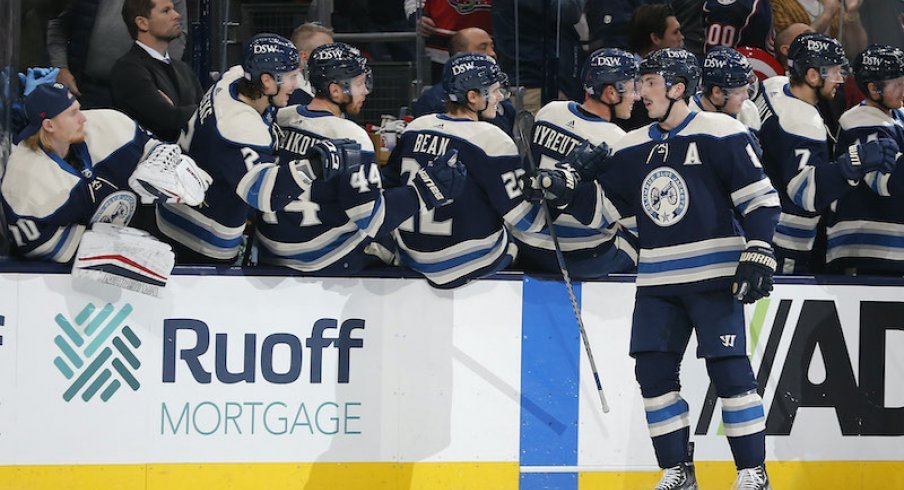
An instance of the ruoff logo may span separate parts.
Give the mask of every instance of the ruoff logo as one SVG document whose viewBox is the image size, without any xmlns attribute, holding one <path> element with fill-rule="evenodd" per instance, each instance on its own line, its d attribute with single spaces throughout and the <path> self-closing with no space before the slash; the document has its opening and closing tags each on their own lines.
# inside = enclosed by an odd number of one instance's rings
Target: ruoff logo
<svg viewBox="0 0 904 490">
<path fill-rule="evenodd" d="M 133 374 L 142 364 L 132 351 L 140 347 L 141 342 L 129 326 L 121 326 L 133 309 L 129 303 L 118 310 L 111 304 L 107 304 L 97 312 L 94 304 L 89 303 L 71 320 L 62 314 L 56 314 L 55 321 L 62 332 L 53 339 L 61 354 L 52 360 L 59 371 L 71 384 L 63 395 L 64 400 L 71 401 L 80 391 L 82 400 L 89 402 L 98 392 L 102 401 L 107 402 L 125 382 L 134 392 L 141 386 Z"/>
</svg>

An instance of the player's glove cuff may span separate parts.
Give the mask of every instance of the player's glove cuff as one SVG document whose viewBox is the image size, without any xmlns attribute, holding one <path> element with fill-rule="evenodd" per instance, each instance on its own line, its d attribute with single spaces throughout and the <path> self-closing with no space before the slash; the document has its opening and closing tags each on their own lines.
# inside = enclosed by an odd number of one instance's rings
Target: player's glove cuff
<svg viewBox="0 0 904 490">
<path fill-rule="evenodd" d="M 431 162 L 424 168 L 419 169 L 415 174 L 412 183 L 423 209 L 432 209 L 449 203 L 463 192 L 467 176 L 467 170 L 463 163 L 458 161 L 458 151 L 453 148 Z"/>
<path fill-rule="evenodd" d="M 579 144 L 560 162 L 555 166 L 561 170 L 566 171 L 573 169 L 577 182 L 594 180 L 598 177 L 602 170 L 603 165 L 608 157 L 610 152 L 608 145 L 604 142 L 596 147 L 585 140 Z"/>
<path fill-rule="evenodd" d="M 537 203 L 545 199 L 553 206 L 560 209 L 568 206 L 572 200 L 578 179 L 576 173 L 562 170 L 541 169 L 536 176 L 527 176 L 522 179 L 523 194 L 529 202 Z"/>
<path fill-rule="evenodd" d="M 305 155 L 317 177 L 329 181 L 349 168 L 353 168 L 361 165 L 361 146 L 352 139 L 334 139 L 332 140 L 324 140 L 312 145 Z"/>
</svg>

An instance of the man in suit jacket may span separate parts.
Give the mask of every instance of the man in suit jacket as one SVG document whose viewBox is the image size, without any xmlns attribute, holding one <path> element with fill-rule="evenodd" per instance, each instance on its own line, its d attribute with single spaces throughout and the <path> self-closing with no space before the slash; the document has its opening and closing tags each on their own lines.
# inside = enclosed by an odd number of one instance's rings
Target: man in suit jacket
<svg viewBox="0 0 904 490">
<path fill-rule="evenodd" d="M 182 128 L 196 110 L 202 94 L 200 83 L 188 65 L 180 60 L 170 58 L 168 51 L 169 43 L 180 36 L 180 15 L 175 9 L 172 0 L 124 0 L 122 16 L 135 43 L 129 51 L 115 63 L 112 75 L 112 89 L 114 106 L 134 119 L 162 140 L 173 141 L 177 139 Z"/>
</svg>

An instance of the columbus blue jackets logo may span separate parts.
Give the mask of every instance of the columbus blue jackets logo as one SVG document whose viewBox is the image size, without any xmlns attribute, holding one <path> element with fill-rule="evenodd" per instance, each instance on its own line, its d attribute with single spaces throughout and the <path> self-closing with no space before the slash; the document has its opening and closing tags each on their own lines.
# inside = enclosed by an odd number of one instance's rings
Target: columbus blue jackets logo
<svg viewBox="0 0 904 490">
<path fill-rule="evenodd" d="M 644 211 L 656 225 L 665 227 L 670 226 L 680 221 L 684 216 L 688 208 L 689 197 L 686 184 L 680 174 L 670 167 L 660 167 L 648 173 L 642 184 L 642 206 Z"/>
</svg>

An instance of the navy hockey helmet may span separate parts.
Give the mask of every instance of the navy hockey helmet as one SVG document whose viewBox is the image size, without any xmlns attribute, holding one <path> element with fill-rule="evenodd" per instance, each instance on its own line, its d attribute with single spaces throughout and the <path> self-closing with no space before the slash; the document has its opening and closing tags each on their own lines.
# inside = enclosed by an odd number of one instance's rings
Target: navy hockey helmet
<svg viewBox="0 0 904 490">
<path fill-rule="evenodd" d="M 351 94 L 351 80 L 364 73 L 366 87 L 369 93 L 373 88 L 372 72 L 360 50 L 345 43 L 337 42 L 319 46 L 311 52 L 305 68 L 306 78 L 311 84 L 317 96 L 329 96 L 329 86 L 334 83 L 340 85 L 347 95 Z"/>
<path fill-rule="evenodd" d="M 703 88 L 719 87 L 724 88 L 733 88 L 744 87 L 757 82 L 750 61 L 743 55 L 734 49 L 727 47 L 716 47 L 707 52 L 703 62 L 702 79 Z"/>
<path fill-rule="evenodd" d="M 853 63 L 854 75 L 857 85 L 864 94 L 868 94 L 867 84 L 873 82 L 876 86 L 877 90 L 881 95 L 883 87 L 883 82 L 904 76 L 904 52 L 899 48 L 886 45 L 872 44 L 856 57 Z"/>
<path fill-rule="evenodd" d="M 638 74 L 642 75 L 655 73 L 661 75 L 665 80 L 667 91 L 676 83 L 681 82 L 685 83 L 684 99 L 691 97 L 696 91 L 701 74 L 696 57 L 691 53 L 683 49 L 665 48 L 653 52 L 641 61 Z"/>
<path fill-rule="evenodd" d="M 581 78 L 585 91 L 591 95 L 600 96 L 606 86 L 613 85 L 618 93 L 625 93 L 625 82 L 636 79 L 637 73 L 637 60 L 633 55 L 617 48 L 602 48 L 592 53 L 585 62 L 582 69 Z"/>
<path fill-rule="evenodd" d="M 844 73 L 849 65 L 841 43 L 834 38 L 820 33 L 808 32 L 800 35 L 793 40 L 788 50 L 788 64 L 790 74 L 799 79 L 804 79 L 808 69 L 813 68 L 818 70 L 822 78 L 826 78 L 829 68 L 835 66 L 841 66 Z"/>
<path fill-rule="evenodd" d="M 281 83 L 281 75 L 297 69 L 300 63 L 300 59 L 297 49 L 291 41 L 279 35 L 270 33 L 261 33 L 252 37 L 245 46 L 242 64 L 244 71 L 244 78 L 251 81 L 257 81 L 263 73 L 269 74 L 275 78 L 277 83 Z"/>
<path fill-rule="evenodd" d="M 503 85 L 507 84 L 507 77 L 492 58 L 487 55 L 479 53 L 459 53 L 448 60 L 443 68 L 442 85 L 448 101 L 463 103 L 467 103 L 467 94 L 472 90 L 478 91 L 486 100 L 489 96 L 489 88 L 496 83 Z"/>
</svg>

